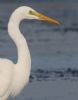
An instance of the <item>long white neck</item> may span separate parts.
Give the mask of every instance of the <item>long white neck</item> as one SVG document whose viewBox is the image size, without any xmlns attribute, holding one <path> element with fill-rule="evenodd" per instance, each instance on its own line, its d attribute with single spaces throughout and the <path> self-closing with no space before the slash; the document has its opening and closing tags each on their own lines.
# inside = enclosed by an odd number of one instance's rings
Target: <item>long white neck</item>
<svg viewBox="0 0 78 100">
<path fill-rule="evenodd" d="M 26 40 L 22 34 L 21 33 L 19 29 L 19 26 L 20 22 L 25 18 L 22 16 L 23 15 L 19 13 L 21 12 L 16 11 L 11 15 L 8 25 L 8 32 L 10 36 L 14 42 L 17 48 L 18 52 L 18 58 L 17 65 L 18 63 L 21 67 L 26 66 L 31 67 L 29 66 L 31 63 L 30 54 Z"/>
<path fill-rule="evenodd" d="M 8 24 L 8 32 L 10 36 L 14 42 L 17 48 L 18 54 L 18 60 L 16 64 L 14 66 L 14 73 L 12 85 L 11 88 L 12 86 L 12 95 L 14 96 L 18 94 L 19 92 L 20 94 L 20 92 L 28 82 L 29 80 L 30 73 L 31 67 L 31 61 L 30 54 L 26 40 L 22 34 L 21 33 L 19 27 L 20 22 L 27 17 L 25 13 L 26 12 L 26 8 L 25 10 L 26 7 L 21 7 L 17 9 L 16 9 L 11 16 Z"/>
</svg>

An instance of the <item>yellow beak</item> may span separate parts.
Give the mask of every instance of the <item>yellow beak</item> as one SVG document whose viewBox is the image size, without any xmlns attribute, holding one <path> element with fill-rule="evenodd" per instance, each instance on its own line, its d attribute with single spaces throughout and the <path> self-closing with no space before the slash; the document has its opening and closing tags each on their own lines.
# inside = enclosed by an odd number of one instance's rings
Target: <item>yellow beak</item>
<svg viewBox="0 0 78 100">
<path fill-rule="evenodd" d="M 36 16 L 40 18 L 40 20 L 44 20 L 50 23 L 58 25 L 64 25 L 62 23 L 52 18 L 49 18 L 49 17 L 37 12 L 32 13 Z"/>
</svg>

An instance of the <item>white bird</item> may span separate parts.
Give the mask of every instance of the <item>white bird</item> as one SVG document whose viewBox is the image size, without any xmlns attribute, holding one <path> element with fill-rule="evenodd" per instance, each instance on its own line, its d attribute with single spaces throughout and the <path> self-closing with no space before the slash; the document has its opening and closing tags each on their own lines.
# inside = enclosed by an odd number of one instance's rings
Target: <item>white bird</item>
<svg viewBox="0 0 78 100">
<path fill-rule="evenodd" d="M 29 50 L 26 40 L 22 34 L 21 33 L 19 27 L 20 22 L 24 19 L 30 19 L 45 20 L 49 22 L 54 24 L 61 25 L 61 23 L 59 21 L 55 20 L 43 15 L 44 14 L 39 13 L 31 8 L 26 6 L 22 6 L 22 7 L 17 8 L 13 13 L 10 18 L 8 25 L 8 32 L 11 38 L 14 42 L 17 48 L 18 54 L 18 59 L 16 64 L 15 64 L 11 61 L 8 59 L 1 59 L 0 62 L 0 100 L 7 100 L 9 96 L 13 96 L 13 97 L 20 93 L 24 87 L 28 83 L 31 70 L 31 59 Z"/>
</svg>

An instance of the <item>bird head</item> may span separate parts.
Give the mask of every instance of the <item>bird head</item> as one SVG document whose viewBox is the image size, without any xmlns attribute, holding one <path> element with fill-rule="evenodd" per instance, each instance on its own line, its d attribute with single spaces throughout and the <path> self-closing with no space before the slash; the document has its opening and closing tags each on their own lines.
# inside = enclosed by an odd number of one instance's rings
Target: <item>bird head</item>
<svg viewBox="0 0 78 100">
<path fill-rule="evenodd" d="M 54 19 L 44 15 L 43 14 L 38 12 L 31 8 L 26 6 L 23 6 L 19 8 L 18 7 L 17 11 L 22 13 L 19 14 L 22 14 L 24 18 L 25 20 L 25 18 L 28 19 L 32 19 L 43 20 L 53 24 L 60 25 L 62 25 L 62 23 Z M 24 13 L 24 14 L 23 15 L 23 13 Z"/>
</svg>

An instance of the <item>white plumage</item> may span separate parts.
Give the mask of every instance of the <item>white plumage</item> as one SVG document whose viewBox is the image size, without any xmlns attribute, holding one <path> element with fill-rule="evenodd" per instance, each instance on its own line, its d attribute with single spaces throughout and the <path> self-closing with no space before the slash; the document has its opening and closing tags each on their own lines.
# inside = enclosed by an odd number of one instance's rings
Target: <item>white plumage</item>
<svg viewBox="0 0 78 100">
<path fill-rule="evenodd" d="M 18 54 L 18 60 L 16 64 L 15 65 L 12 61 L 5 59 L 1 59 L 0 62 L 0 100 L 7 100 L 10 95 L 13 96 L 15 96 L 20 93 L 20 92 L 28 82 L 29 80 L 30 73 L 31 69 L 31 59 L 30 54 L 26 40 L 22 34 L 21 33 L 19 29 L 19 25 L 22 20 L 25 19 L 32 19 L 45 20 L 51 23 L 57 24 L 60 25 L 61 23 L 55 20 L 41 14 L 37 12 L 31 8 L 26 6 L 22 6 L 22 7 L 17 8 L 13 13 L 10 18 L 8 25 L 8 32 L 11 38 L 14 42 L 17 48 Z"/>
</svg>

